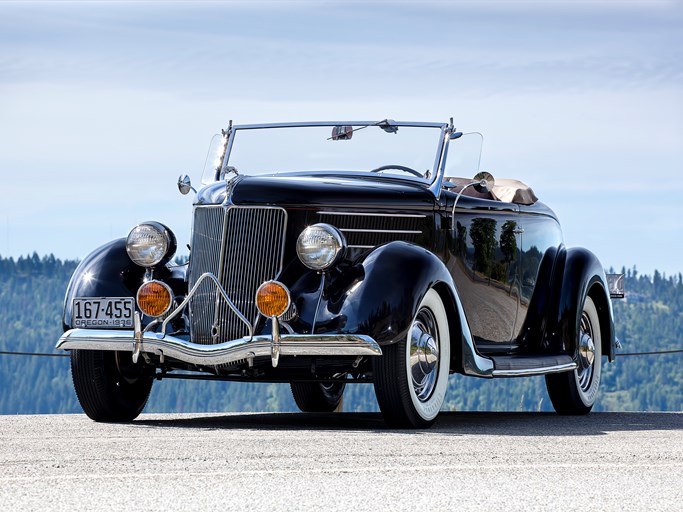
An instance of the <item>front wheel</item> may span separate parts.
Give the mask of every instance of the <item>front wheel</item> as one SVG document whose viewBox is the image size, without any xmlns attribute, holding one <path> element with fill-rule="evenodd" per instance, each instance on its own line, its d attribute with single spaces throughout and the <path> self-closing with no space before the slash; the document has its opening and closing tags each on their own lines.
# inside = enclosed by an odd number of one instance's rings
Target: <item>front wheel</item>
<svg viewBox="0 0 683 512">
<path fill-rule="evenodd" d="M 550 375 L 546 375 L 546 384 L 549 396 L 556 412 L 563 415 L 583 415 L 590 412 L 596 400 L 601 376 L 601 362 L 602 350 L 600 324 L 598 313 L 593 301 L 588 295 L 585 300 L 579 323 L 579 329 L 576 342 L 578 349 L 577 367 L 574 371 Z"/>
<path fill-rule="evenodd" d="M 444 399 L 448 383 L 450 364 L 450 336 L 445 308 L 439 295 L 434 289 L 430 289 L 421 301 L 406 338 L 394 344 L 384 347 L 382 355 L 373 359 L 374 386 L 380 409 L 387 425 L 398 428 L 422 428 L 430 426 L 436 419 Z"/>
<path fill-rule="evenodd" d="M 87 350 L 72 350 L 71 355 L 71 366 L 73 382 L 78 400 L 87 416 L 97 422 L 124 422 L 131 421 L 141 413 L 148 399 L 153 382 L 153 370 L 141 363 L 133 364 L 130 352 L 95 351 Z"/>
</svg>

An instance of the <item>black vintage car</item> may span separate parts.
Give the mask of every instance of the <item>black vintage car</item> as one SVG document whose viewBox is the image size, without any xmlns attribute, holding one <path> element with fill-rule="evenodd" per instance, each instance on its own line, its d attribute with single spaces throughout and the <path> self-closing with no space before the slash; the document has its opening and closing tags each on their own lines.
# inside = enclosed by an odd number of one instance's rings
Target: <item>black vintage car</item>
<svg viewBox="0 0 683 512">
<path fill-rule="evenodd" d="M 70 351 L 74 386 L 82 408 L 94 421 L 130 421 L 144 408 L 154 380 L 174 377 L 290 383 L 295 401 L 303 412 L 337 410 L 347 383 L 372 382 L 386 424 L 396 427 L 426 427 L 433 423 L 442 405 L 451 372 L 485 379 L 545 375 L 551 401 L 559 414 L 588 414 L 597 398 L 603 356 L 613 361 L 616 343 L 607 278 L 598 259 L 586 249 L 565 247 L 557 217 L 520 181 L 495 179 L 478 169 L 481 135 L 457 133 L 452 124 L 385 121 L 231 125 L 214 139 L 198 192 L 185 175 L 178 180 L 181 193 L 196 192 L 189 263 L 173 265 L 177 241 L 169 228 L 157 222 L 141 222 L 125 239 L 113 240 L 85 258 L 74 273 L 67 291 L 63 319 L 65 332 L 56 347 Z"/>
</svg>

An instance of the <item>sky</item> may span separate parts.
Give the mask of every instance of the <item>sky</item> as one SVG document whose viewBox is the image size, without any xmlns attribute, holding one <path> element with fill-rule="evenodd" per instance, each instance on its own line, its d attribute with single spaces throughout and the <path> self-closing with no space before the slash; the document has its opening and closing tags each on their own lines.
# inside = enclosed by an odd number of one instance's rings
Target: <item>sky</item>
<svg viewBox="0 0 683 512">
<path fill-rule="evenodd" d="M 481 167 L 497 177 L 521 179 L 559 215 L 567 245 L 591 249 L 607 268 L 636 267 L 641 274 L 658 270 L 672 276 L 683 269 L 683 1 L 412 1 L 88 2 L 0 2 L 0 257 L 52 253 L 61 258 L 78 259 L 112 238 L 124 237 L 135 224 L 147 220 L 160 220 L 175 232 L 182 248 L 189 242 L 192 198 L 177 193 L 177 175 L 187 173 L 198 184 L 211 136 L 232 121 L 239 124 L 315 120 L 374 119 L 445 122 L 452 116 L 458 130 L 482 132 L 484 139 Z"/>
</svg>

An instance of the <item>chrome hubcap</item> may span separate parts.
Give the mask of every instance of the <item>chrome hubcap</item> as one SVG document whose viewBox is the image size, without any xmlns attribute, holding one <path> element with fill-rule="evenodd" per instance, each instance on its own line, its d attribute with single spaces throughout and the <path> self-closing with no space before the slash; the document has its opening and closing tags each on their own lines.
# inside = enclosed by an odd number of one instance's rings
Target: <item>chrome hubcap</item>
<svg viewBox="0 0 683 512">
<path fill-rule="evenodd" d="M 593 340 L 593 329 L 588 316 L 585 312 L 582 315 L 580 326 L 579 351 L 579 366 L 577 370 L 579 385 L 583 391 L 587 391 L 590 387 L 593 374 L 593 364 L 595 360 L 595 346 Z"/>
<path fill-rule="evenodd" d="M 431 397 L 437 381 L 439 357 L 439 342 L 435 318 L 429 309 L 421 309 L 411 327 L 410 336 L 410 346 L 409 367 L 413 388 L 417 397 L 421 402 L 425 402 Z"/>
<path fill-rule="evenodd" d="M 595 357 L 595 348 L 594 343 L 591 337 L 587 333 L 582 333 L 579 345 L 579 353 L 582 360 L 582 366 L 589 366 L 593 364 Z"/>
</svg>

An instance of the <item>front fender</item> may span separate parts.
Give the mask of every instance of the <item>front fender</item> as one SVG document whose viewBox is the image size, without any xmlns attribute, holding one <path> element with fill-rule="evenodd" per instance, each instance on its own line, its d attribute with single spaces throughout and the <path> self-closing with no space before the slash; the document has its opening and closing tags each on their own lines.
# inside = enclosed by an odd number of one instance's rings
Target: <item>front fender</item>
<svg viewBox="0 0 683 512">
<path fill-rule="evenodd" d="M 355 265 L 355 279 L 332 278 L 326 287 L 317 314 L 315 332 L 333 331 L 354 334 L 368 334 L 381 345 L 391 344 L 406 336 L 421 300 L 430 288 L 442 283 L 455 293 L 455 288 L 449 272 L 437 256 L 423 248 L 409 243 L 397 241 L 378 247 Z"/>
<path fill-rule="evenodd" d="M 71 328 L 73 299 L 80 297 L 135 297 L 138 289 L 143 282 L 145 274 L 145 268 L 139 266 L 132 262 L 125 249 L 126 238 L 122 238 L 110 242 L 98 248 L 83 259 L 74 272 L 71 278 L 66 292 L 63 311 L 63 327 L 65 331 Z M 184 287 L 185 267 L 176 267 L 170 268 L 164 266 L 154 269 L 154 277 L 163 280 L 169 284 L 177 296 L 183 293 Z"/>
<path fill-rule="evenodd" d="M 557 270 L 562 273 L 554 282 L 561 282 L 561 287 L 555 304 L 552 327 L 549 333 L 557 338 L 555 342 L 563 346 L 561 348 L 572 355 L 577 349 L 573 344 L 576 339 L 584 301 L 588 295 L 592 298 L 597 308 L 600 321 L 603 355 L 607 355 L 610 361 L 614 361 L 616 343 L 612 310 L 604 269 L 596 256 L 588 250 L 581 248 L 571 248 L 566 250 L 563 263 Z"/>
</svg>

